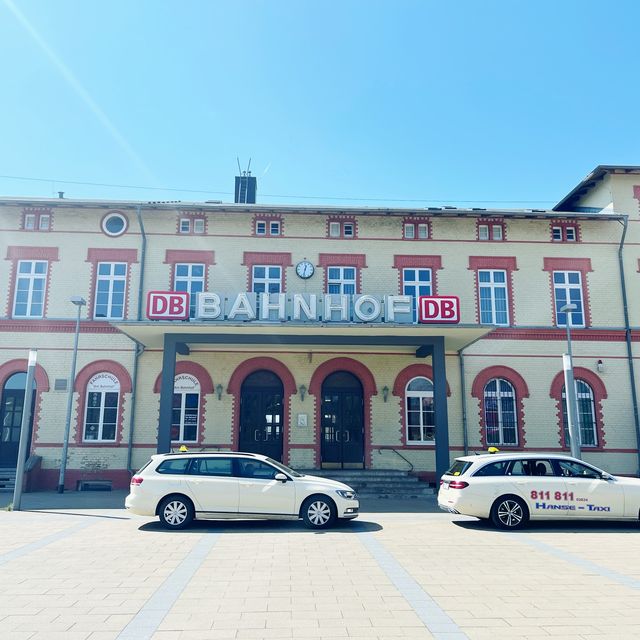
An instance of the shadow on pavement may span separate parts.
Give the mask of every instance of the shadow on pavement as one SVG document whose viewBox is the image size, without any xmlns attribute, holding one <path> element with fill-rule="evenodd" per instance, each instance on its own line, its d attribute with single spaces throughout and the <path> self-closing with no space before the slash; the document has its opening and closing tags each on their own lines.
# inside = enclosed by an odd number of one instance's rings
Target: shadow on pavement
<svg viewBox="0 0 640 640">
<path fill-rule="evenodd" d="M 611 532 L 620 533 L 633 533 L 637 534 L 640 529 L 640 525 L 622 521 L 594 521 L 580 520 L 569 523 L 556 521 L 532 521 L 524 529 L 508 532 L 513 534 L 542 533 L 607 533 Z M 489 520 L 468 520 L 452 520 L 454 525 L 469 530 L 491 530 L 501 534 L 506 531 L 495 528 Z"/>
<path fill-rule="evenodd" d="M 140 531 L 148 531 L 169 533 L 173 534 L 180 533 L 203 533 L 207 532 L 214 533 L 236 534 L 259 533 L 308 533 L 319 534 L 342 533 L 364 533 L 382 530 L 382 526 L 377 523 L 359 520 L 340 522 L 330 529 L 318 530 L 307 529 L 302 521 L 277 520 L 195 520 L 189 528 L 181 530 L 167 530 L 157 520 L 138 527 Z"/>
</svg>

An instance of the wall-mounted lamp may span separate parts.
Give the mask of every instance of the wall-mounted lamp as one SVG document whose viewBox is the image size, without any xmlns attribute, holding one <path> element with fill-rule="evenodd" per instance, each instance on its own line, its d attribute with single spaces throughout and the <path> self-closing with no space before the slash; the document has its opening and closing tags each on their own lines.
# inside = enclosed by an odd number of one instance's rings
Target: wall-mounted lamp
<svg viewBox="0 0 640 640">
<path fill-rule="evenodd" d="M 217 384 L 219 385 L 216 385 L 216 389 L 217 399 L 220 400 L 221 400 L 223 390 L 223 386 L 221 384 Z"/>
<path fill-rule="evenodd" d="M 304 401 L 305 395 L 307 391 L 307 389 L 305 385 L 300 385 L 299 390 L 300 397 L 301 401 Z"/>
<path fill-rule="evenodd" d="M 598 359 L 596 365 L 598 373 L 599 372 L 603 372 L 604 370 L 604 364 L 602 360 L 603 359 Z"/>
<path fill-rule="evenodd" d="M 382 389 L 383 401 L 386 403 L 388 399 L 389 389 L 389 387 L 388 386 L 384 386 Z"/>
</svg>

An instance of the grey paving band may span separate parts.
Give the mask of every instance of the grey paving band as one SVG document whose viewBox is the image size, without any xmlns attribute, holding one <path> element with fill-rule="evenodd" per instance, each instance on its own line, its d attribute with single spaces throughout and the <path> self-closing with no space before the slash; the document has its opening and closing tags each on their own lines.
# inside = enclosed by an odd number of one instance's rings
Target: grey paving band
<svg viewBox="0 0 640 640">
<path fill-rule="evenodd" d="M 437 640 L 468 640 L 468 637 L 455 623 L 437 604 L 427 592 L 417 583 L 394 557 L 375 538 L 372 533 L 361 533 L 359 538 L 394 585 L 411 606 L 427 628 Z"/>
<path fill-rule="evenodd" d="M 527 544 L 542 551 L 583 569 L 591 573 L 595 573 L 601 576 L 633 589 L 640 590 L 640 580 L 635 579 L 613 570 L 597 564 L 568 552 L 564 551 L 545 543 L 541 542 L 526 534 L 509 533 L 514 539 Z"/>
<path fill-rule="evenodd" d="M 217 541 L 220 534 L 205 534 L 184 559 L 166 579 L 137 614 L 122 631 L 117 637 L 117 640 L 149 640 L 157 630 L 162 621 L 190 581 Z"/>
<path fill-rule="evenodd" d="M 0 554 L 0 566 L 5 564 L 13 560 L 27 555 L 35 551 L 48 545 L 73 535 L 79 531 L 95 524 L 95 521 L 84 521 L 58 532 L 51 534 L 33 542 L 8 552 Z"/>
</svg>

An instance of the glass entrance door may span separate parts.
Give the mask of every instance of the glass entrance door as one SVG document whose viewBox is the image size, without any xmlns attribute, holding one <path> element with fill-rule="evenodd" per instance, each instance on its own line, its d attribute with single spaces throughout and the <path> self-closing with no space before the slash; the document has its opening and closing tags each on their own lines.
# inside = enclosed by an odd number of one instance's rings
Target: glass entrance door
<svg viewBox="0 0 640 640">
<path fill-rule="evenodd" d="M 359 380 L 351 374 L 346 372 L 338 372 L 326 377 L 322 387 L 321 428 L 321 447 L 322 467 L 327 468 L 364 468 L 364 419 L 362 386 Z"/>
<path fill-rule="evenodd" d="M 268 371 L 258 371 L 248 376 L 242 384 L 241 391 L 239 449 L 243 451 L 264 454 L 278 461 L 282 461 L 283 437 L 283 386 L 281 380 L 274 374 Z"/>
<path fill-rule="evenodd" d="M 26 383 L 26 373 L 16 373 L 9 377 L 3 388 L 0 409 L 0 467 L 6 467 L 11 468 L 16 466 L 17 462 Z M 35 404 L 35 392 L 32 398 L 30 430 L 33 420 L 33 411 Z M 32 389 L 35 391 L 35 381 Z"/>
</svg>

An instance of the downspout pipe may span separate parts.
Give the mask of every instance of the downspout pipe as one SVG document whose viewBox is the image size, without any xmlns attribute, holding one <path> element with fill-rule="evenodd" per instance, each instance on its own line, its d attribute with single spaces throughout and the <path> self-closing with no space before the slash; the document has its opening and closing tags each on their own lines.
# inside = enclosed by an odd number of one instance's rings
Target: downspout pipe
<svg viewBox="0 0 640 640">
<path fill-rule="evenodd" d="M 625 336 L 631 393 L 634 421 L 638 453 L 638 474 L 640 477 L 640 421 L 637 396 L 631 336 L 631 330 L 629 318 L 628 304 L 623 257 L 623 251 L 628 225 L 628 216 L 623 216 L 623 230 L 618 250 L 618 259 L 623 305 Z"/>
<path fill-rule="evenodd" d="M 460 380 L 462 420 L 464 455 L 468 455 L 468 428 L 466 406 L 465 372 L 464 363 L 464 347 L 458 351 L 459 361 L 459 368 Z"/>
<path fill-rule="evenodd" d="M 134 472 L 132 468 L 132 455 L 136 413 L 136 397 L 139 363 L 139 359 L 144 351 L 144 345 L 135 340 L 135 348 L 132 375 L 132 384 L 131 407 L 129 430 L 127 454 L 127 470 L 132 476 Z M 142 309 L 144 290 L 144 281 L 146 258 L 146 253 L 147 239 L 142 214 L 142 205 L 136 205 L 136 213 L 141 235 L 141 243 L 140 270 L 138 288 L 137 321 L 142 321 Z"/>
</svg>

